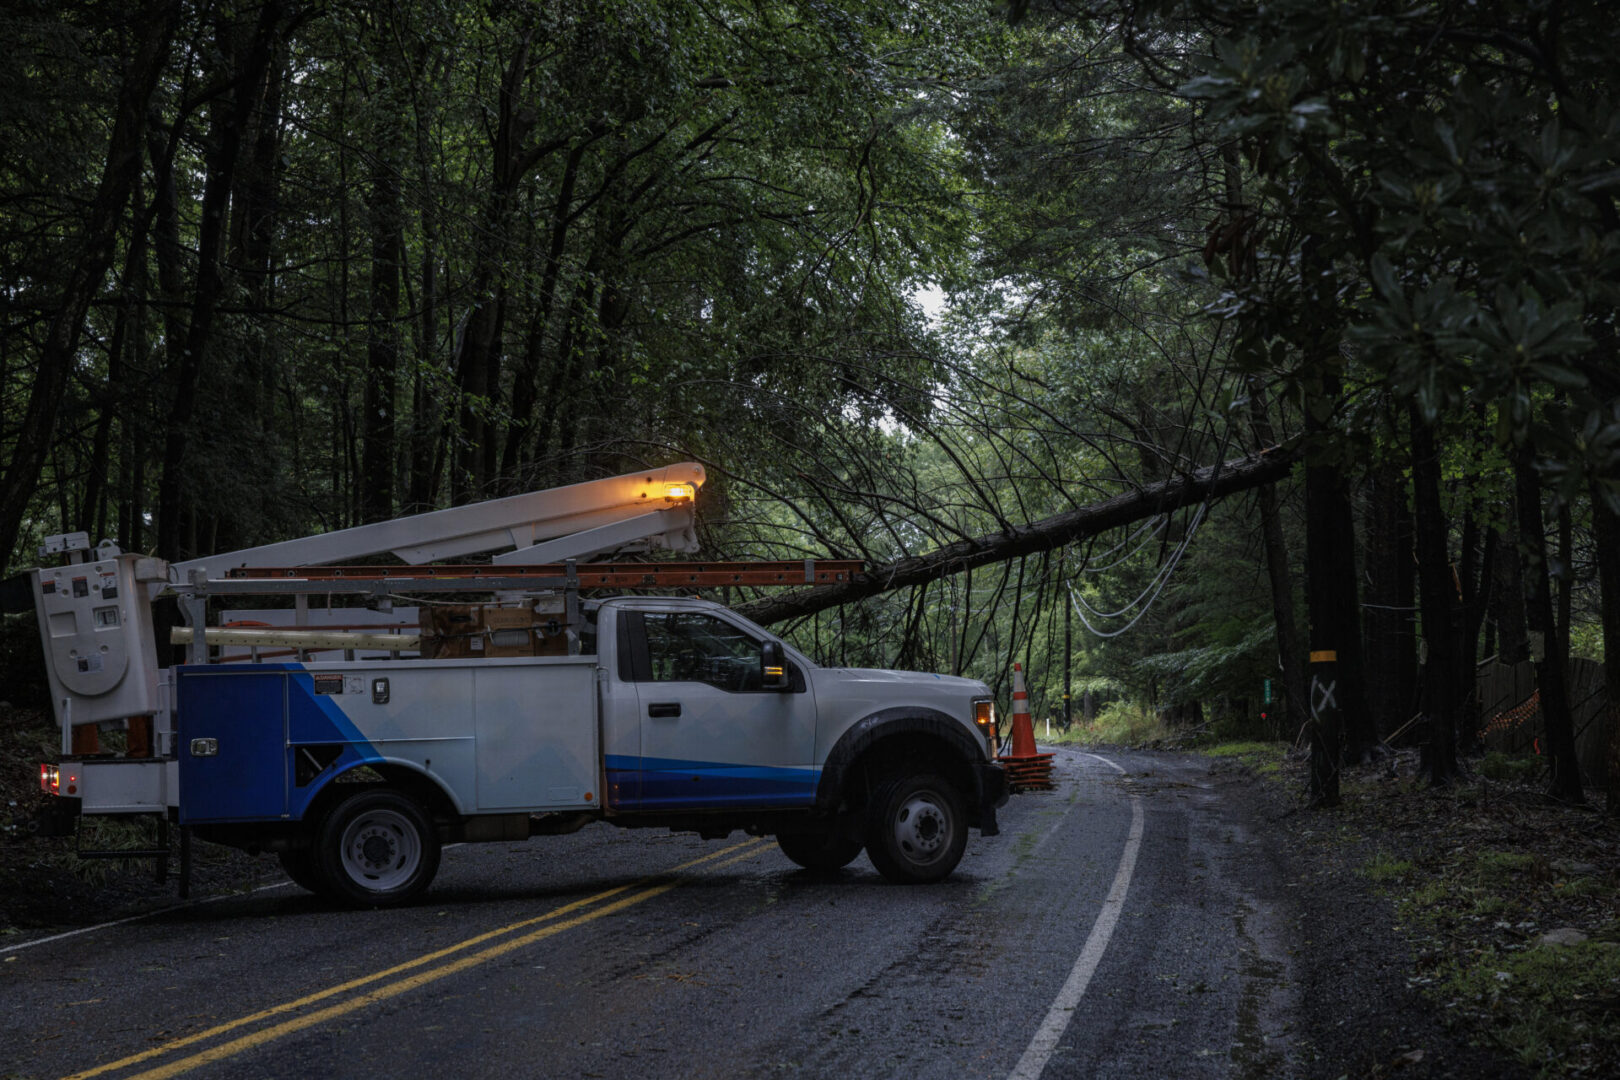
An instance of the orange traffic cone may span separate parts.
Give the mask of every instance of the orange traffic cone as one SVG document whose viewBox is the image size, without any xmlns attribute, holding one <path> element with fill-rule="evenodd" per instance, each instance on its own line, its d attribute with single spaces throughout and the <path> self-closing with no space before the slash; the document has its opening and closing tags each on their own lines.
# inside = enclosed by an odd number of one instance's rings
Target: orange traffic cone
<svg viewBox="0 0 1620 1080">
<path fill-rule="evenodd" d="M 1037 752 L 1031 719 L 1028 707 L 1028 697 L 1021 665 L 1015 663 L 1013 678 L 1011 751 L 1000 758 L 1008 772 L 1010 789 L 1014 792 L 1051 788 L 1051 768 L 1053 755 Z"/>
<path fill-rule="evenodd" d="M 1013 677 L 1012 708 L 1012 745 L 1009 757 L 1024 758 L 1035 756 L 1037 752 L 1028 705 L 1028 696 L 1020 664 L 1015 663 Z"/>
</svg>

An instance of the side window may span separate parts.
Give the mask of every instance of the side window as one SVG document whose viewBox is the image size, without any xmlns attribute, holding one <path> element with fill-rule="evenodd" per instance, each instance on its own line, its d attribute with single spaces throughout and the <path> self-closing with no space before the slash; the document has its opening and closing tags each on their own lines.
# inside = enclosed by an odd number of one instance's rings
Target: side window
<svg viewBox="0 0 1620 1080">
<path fill-rule="evenodd" d="M 690 681 L 702 682 L 730 691 L 756 691 L 762 689 L 761 643 L 726 621 L 704 613 L 643 613 L 652 682 Z"/>
</svg>

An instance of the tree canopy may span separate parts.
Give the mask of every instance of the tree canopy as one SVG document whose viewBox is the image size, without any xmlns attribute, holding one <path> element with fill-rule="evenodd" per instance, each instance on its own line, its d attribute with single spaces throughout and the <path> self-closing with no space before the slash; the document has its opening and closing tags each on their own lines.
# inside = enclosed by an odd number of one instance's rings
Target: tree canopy
<svg viewBox="0 0 1620 1080">
<path fill-rule="evenodd" d="M 869 572 L 839 592 L 731 599 L 824 660 L 969 671 L 1002 688 L 1012 660 L 1026 663 L 1037 708 L 1069 721 L 1080 686 L 1131 699 L 1179 724 L 1314 738 L 1313 796 L 1332 803 L 1338 765 L 1395 736 L 1420 739 L 1431 779 L 1445 784 L 1481 725 L 1475 666 L 1535 658 L 1558 798 L 1583 797 L 1565 668 L 1571 652 L 1610 660 L 1620 604 L 1616 302 L 1620 123 L 1610 105 L 1609 22 L 1598 2 L 1109 0 L 905 3 L 711 0 L 338 4 L 148 0 L 138 5 L 9 5 L 0 15 L 12 62 L 0 77 L 0 542 L 10 572 L 30 567 L 42 536 L 76 529 L 178 559 L 691 457 L 710 468 L 701 509 L 704 546 L 718 557 L 863 557 Z"/>
</svg>

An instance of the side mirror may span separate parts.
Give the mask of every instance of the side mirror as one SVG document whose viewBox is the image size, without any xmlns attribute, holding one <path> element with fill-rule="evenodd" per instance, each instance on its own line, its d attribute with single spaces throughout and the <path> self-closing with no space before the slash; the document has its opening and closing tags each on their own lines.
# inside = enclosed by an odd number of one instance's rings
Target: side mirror
<svg viewBox="0 0 1620 1080">
<path fill-rule="evenodd" d="M 790 689 L 791 681 L 783 647 L 779 641 L 767 640 L 761 645 L 762 675 L 762 690 L 786 691 Z"/>
</svg>

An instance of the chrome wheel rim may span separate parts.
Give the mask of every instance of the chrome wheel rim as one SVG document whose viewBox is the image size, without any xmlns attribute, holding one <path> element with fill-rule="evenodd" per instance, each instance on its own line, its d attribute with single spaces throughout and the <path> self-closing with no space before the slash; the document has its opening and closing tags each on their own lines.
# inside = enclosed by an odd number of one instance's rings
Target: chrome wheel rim
<svg viewBox="0 0 1620 1080">
<path fill-rule="evenodd" d="M 918 792 L 904 802 L 896 815 L 894 823 L 894 835 L 897 847 L 912 863 L 925 864 L 934 861 L 948 848 L 951 837 L 952 825 L 949 812 L 932 792 Z"/>
</svg>

